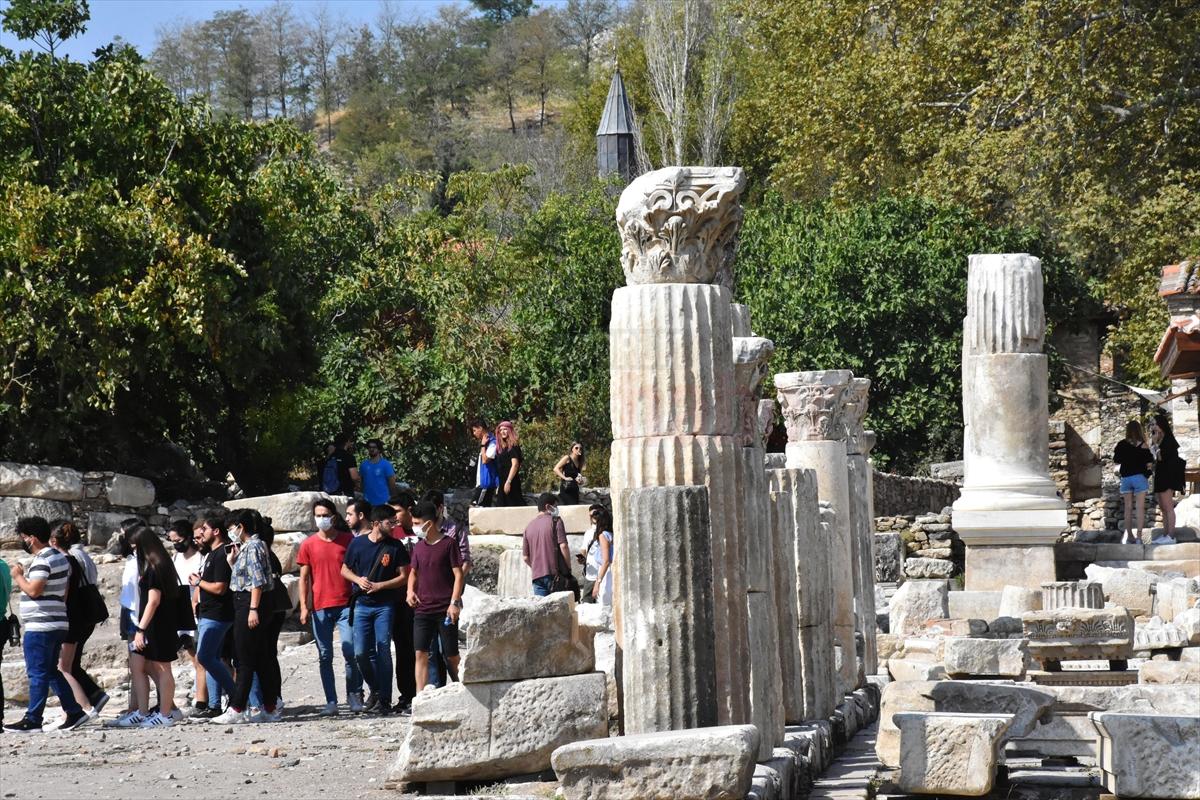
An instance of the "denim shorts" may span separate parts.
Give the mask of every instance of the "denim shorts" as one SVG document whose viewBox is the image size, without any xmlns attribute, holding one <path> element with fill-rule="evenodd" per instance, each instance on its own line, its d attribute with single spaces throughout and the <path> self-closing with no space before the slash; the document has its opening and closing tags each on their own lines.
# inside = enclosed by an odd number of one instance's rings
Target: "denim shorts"
<svg viewBox="0 0 1200 800">
<path fill-rule="evenodd" d="M 1120 480 L 1120 494 L 1135 494 L 1148 492 L 1149 486 L 1149 482 L 1147 477 L 1142 474 L 1137 474 L 1132 476 L 1122 477 Z"/>
</svg>

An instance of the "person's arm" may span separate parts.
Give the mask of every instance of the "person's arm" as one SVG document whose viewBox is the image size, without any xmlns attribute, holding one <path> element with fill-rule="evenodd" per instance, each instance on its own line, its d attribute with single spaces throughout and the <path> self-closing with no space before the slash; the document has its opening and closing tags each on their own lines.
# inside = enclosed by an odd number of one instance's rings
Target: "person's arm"
<svg viewBox="0 0 1200 800">
<path fill-rule="evenodd" d="M 13 567 L 12 574 L 17 587 L 25 594 L 32 599 L 36 599 L 41 597 L 45 590 L 46 582 L 46 578 L 39 578 L 27 579 L 24 574 L 24 567 L 18 562 Z"/>
<path fill-rule="evenodd" d="M 341 568 L 341 575 L 347 580 L 358 585 L 365 591 L 369 591 L 371 583 L 367 578 L 356 575 L 344 562 Z"/>
<path fill-rule="evenodd" d="M 593 597 L 599 597 L 600 588 L 611 565 L 611 544 L 606 536 L 602 533 L 599 539 L 601 562 L 593 587 L 592 592 Z"/>
<path fill-rule="evenodd" d="M 452 570 L 454 577 L 454 583 L 450 605 L 447 608 L 447 613 L 456 625 L 458 621 L 462 610 L 457 606 L 460 601 L 464 587 L 464 573 L 462 567 L 453 565 Z"/>
<path fill-rule="evenodd" d="M 512 483 L 515 479 L 520 466 L 520 458 L 514 457 L 511 461 L 509 473 L 505 481 L 505 492 L 506 494 L 510 492 L 512 487 Z"/>
<path fill-rule="evenodd" d="M 417 569 L 414 565 L 410 565 L 407 577 L 407 585 L 406 602 L 411 608 L 415 608 L 419 603 L 419 597 L 417 593 L 418 575 Z"/>
<path fill-rule="evenodd" d="M 307 564 L 301 564 L 299 576 L 299 620 L 301 625 L 306 625 L 308 622 L 311 586 L 311 567 Z"/>
<path fill-rule="evenodd" d="M 565 454 L 554 466 L 553 470 L 557 477 L 564 481 L 569 480 L 569 478 L 562 472 L 562 468 L 567 463 L 569 456 Z"/>
<path fill-rule="evenodd" d="M 261 586 L 252 586 L 250 593 L 250 609 L 248 617 L 248 627 L 255 628 L 259 626 L 259 607 L 262 597 L 263 591 Z"/>
<path fill-rule="evenodd" d="M 532 567 L 531 561 L 530 544 L 529 546 L 528 532 L 523 534 L 522 541 L 522 547 L 523 559 L 526 565 Z"/>
<path fill-rule="evenodd" d="M 134 640 L 134 649 L 139 651 L 145 648 L 145 635 L 162 601 L 162 591 L 157 588 L 150 588 L 147 593 L 147 601 L 137 625 Z"/>
<path fill-rule="evenodd" d="M 398 570 L 397 575 L 393 578 L 386 581 L 372 583 L 370 592 L 374 592 L 398 587 L 405 583 L 408 577 L 409 569 L 407 566 L 401 566 Z"/>
</svg>

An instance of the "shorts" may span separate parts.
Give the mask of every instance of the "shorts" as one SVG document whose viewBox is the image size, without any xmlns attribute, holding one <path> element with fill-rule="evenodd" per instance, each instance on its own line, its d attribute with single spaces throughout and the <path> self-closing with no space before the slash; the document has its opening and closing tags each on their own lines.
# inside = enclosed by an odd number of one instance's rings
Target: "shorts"
<svg viewBox="0 0 1200 800">
<path fill-rule="evenodd" d="M 1147 477 L 1142 474 L 1137 474 L 1120 478 L 1120 494 L 1135 494 L 1148 492 L 1149 486 L 1149 482 Z"/>
<path fill-rule="evenodd" d="M 428 652 L 433 643 L 435 636 L 440 639 L 441 651 L 444 657 L 454 657 L 459 655 L 458 628 L 456 624 L 444 625 L 446 614 L 415 614 L 413 625 L 414 649 L 419 652 Z"/>
<path fill-rule="evenodd" d="M 127 641 L 131 641 L 135 632 L 135 627 L 131 609 L 122 606 L 120 611 L 119 628 L 120 639 Z"/>
</svg>

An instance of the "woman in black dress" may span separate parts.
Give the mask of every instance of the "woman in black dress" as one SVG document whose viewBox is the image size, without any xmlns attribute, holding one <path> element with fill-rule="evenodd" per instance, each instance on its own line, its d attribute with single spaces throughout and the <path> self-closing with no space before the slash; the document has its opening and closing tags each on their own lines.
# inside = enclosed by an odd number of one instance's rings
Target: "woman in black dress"
<svg viewBox="0 0 1200 800">
<path fill-rule="evenodd" d="M 158 535 L 146 526 L 139 526 L 129 535 L 137 556 L 139 578 L 138 583 L 140 616 L 135 621 L 135 634 L 131 646 L 141 657 L 139 666 L 154 683 L 159 701 L 158 711 L 150 712 L 148 691 L 138 692 L 137 703 L 141 727 L 148 728 L 170 727 L 173 723 L 174 695 L 175 687 L 172 666 L 179 649 L 178 629 L 181 621 L 177 619 L 176 608 L 181 589 L 173 563 Z"/>
<path fill-rule="evenodd" d="M 496 501 L 496 506 L 523 506 L 524 500 L 520 471 L 523 465 L 523 455 L 513 423 L 509 421 L 503 421 L 497 425 L 496 432 L 497 441 L 496 470 L 500 485 Z"/>
<path fill-rule="evenodd" d="M 1163 521 L 1163 534 L 1153 540 L 1152 544 L 1175 544 L 1173 536 L 1176 524 L 1174 493 L 1185 491 L 1185 461 L 1179 455 L 1179 444 L 1174 436 L 1169 419 L 1165 413 L 1160 412 L 1155 415 L 1152 436 L 1153 449 L 1155 454 L 1154 477 L 1154 492 L 1161 510 Z"/>
<path fill-rule="evenodd" d="M 553 469 L 555 473 L 561 481 L 559 500 L 559 505 L 580 505 L 580 487 L 584 480 L 582 473 L 585 461 L 583 447 L 581 443 L 577 441 L 572 443 L 570 452 L 562 457 Z"/>
</svg>

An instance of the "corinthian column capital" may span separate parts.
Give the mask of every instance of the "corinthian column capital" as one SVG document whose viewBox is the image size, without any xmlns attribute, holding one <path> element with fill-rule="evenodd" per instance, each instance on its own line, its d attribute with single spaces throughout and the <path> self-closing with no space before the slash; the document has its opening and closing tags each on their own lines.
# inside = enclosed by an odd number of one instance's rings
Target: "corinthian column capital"
<svg viewBox="0 0 1200 800">
<path fill-rule="evenodd" d="M 829 440 L 842 440 L 845 436 L 845 407 L 846 393 L 854 374 L 848 370 L 824 370 L 777 374 L 774 378 L 789 442 Z"/>
</svg>

